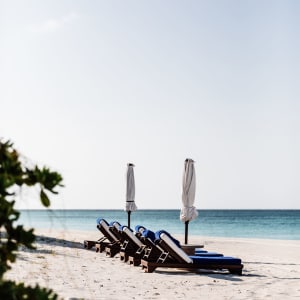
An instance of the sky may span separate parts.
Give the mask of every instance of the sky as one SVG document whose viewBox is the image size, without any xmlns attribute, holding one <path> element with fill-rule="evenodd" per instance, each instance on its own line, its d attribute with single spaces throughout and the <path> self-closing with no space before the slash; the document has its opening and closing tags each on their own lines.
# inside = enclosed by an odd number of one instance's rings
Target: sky
<svg viewBox="0 0 300 300">
<path fill-rule="evenodd" d="M 184 160 L 191 157 L 195 162 L 196 178 L 196 193 L 195 206 L 199 209 L 300 209 L 300 83 L 300 18 L 300 1 L 230 1 L 213 0 L 201 1 L 154 0 L 150 1 L 127 0 L 95 1 L 6 1 L 0 0 L 0 137 L 11 140 L 20 153 L 36 164 L 47 166 L 63 175 L 65 187 L 59 190 L 59 195 L 51 197 L 53 209 L 123 209 L 125 205 L 126 183 L 125 178 L 127 162 L 135 163 L 136 204 L 139 209 L 180 209 Z M 17 204 L 18 208 L 42 208 L 36 196 L 25 191 Z"/>
</svg>

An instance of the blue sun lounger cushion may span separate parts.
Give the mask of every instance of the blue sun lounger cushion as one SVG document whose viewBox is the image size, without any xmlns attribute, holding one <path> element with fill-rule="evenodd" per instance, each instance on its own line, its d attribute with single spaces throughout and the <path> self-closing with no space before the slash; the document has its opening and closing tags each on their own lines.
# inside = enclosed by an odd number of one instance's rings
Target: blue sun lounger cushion
<svg viewBox="0 0 300 300">
<path fill-rule="evenodd" d="M 120 223 L 116 221 L 113 221 L 109 223 L 110 228 L 111 227 L 114 227 L 119 228 L 120 225 L 121 227 L 121 224 Z"/>
<path fill-rule="evenodd" d="M 210 265 L 214 263 L 221 264 L 227 265 L 225 264 L 232 265 L 240 265 L 241 263 L 241 259 L 227 256 L 218 257 L 214 256 L 210 257 L 192 256 L 189 257 L 193 260 L 193 263 L 198 264 L 198 263 Z"/>
<path fill-rule="evenodd" d="M 125 225 L 120 225 L 119 228 L 120 231 L 122 231 L 126 228 L 128 228 L 131 232 L 132 230 L 132 229 Z"/>
<path fill-rule="evenodd" d="M 105 221 L 103 218 L 99 217 L 96 219 L 96 223 L 99 224 L 100 224 L 100 221 L 103 220 Z"/>
<path fill-rule="evenodd" d="M 156 239 L 155 234 L 153 231 L 147 229 L 143 231 L 142 236 L 146 238 L 148 238 L 154 243 Z"/>
<path fill-rule="evenodd" d="M 194 252 L 196 256 L 204 256 L 208 257 L 213 256 L 223 256 L 223 254 L 217 252 L 209 251 L 201 249 L 195 249 L 195 252 Z"/>
<path fill-rule="evenodd" d="M 223 255 L 223 254 L 215 252 L 208 251 L 206 252 L 199 252 L 195 251 L 195 256 L 206 257 L 222 257 Z"/>
<path fill-rule="evenodd" d="M 145 232 L 146 228 L 144 226 L 140 225 L 136 225 L 135 228 L 135 232 L 138 233 L 142 234 L 144 230 Z"/>
<path fill-rule="evenodd" d="M 113 221 L 109 223 L 109 227 L 111 227 L 115 228 L 115 230 L 119 231 L 119 229 L 121 225 L 120 223 L 116 221 Z"/>
</svg>

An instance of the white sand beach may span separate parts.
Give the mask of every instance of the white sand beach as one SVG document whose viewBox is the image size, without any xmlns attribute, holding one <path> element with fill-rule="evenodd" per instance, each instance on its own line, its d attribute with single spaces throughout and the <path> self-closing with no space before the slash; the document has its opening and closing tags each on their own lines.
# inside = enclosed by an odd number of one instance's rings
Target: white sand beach
<svg viewBox="0 0 300 300">
<path fill-rule="evenodd" d="M 194 273 L 176 269 L 158 269 L 151 273 L 144 273 L 140 267 L 134 267 L 120 261 L 119 256 L 112 258 L 106 257 L 104 253 L 97 253 L 93 250 L 87 250 L 83 248 L 82 243 L 84 239 L 98 239 L 101 235 L 96 232 L 63 231 L 56 231 L 36 230 L 35 232 L 39 237 L 36 243 L 37 250 L 20 249 L 17 262 L 13 264 L 13 268 L 6 274 L 6 278 L 23 281 L 31 285 L 39 284 L 45 287 L 52 288 L 62 299 L 221 299 L 300 299 L 300 241 L 226 238 L 189 237 L 189 242 L 204 244 L 206 249 L 241 258 L 244 265 L 243 276 L 201 271 Z M 183 241 L 182 237 L 176 237 Z"/>
</svg>

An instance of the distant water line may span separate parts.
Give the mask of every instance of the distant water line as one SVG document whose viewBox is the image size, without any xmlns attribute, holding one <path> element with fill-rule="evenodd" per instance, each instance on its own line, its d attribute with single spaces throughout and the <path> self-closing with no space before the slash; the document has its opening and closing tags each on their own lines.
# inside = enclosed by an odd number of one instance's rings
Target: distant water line
<svg viewBox="0 0 300 300">
<path fill-rule="evenodd" d="M 199 214 L 198 218 L 190 222 L 189 227 L 189 234 L 201 236 L 236 237 L 253 238 L 261 238 L 291 240 L 300 240 L 300 210 L 198 210 Z M 45 228 L 77 230 L 96 231 L 96 219 L 99 217 L 106 219 L 108 222 L 116 220 L 123 224 L 127 225 L 127 213 L 123 210 L 102 210 L 21 210 L 21 216 L 18 223 L 31 227 L 44 229 Z M 164 229 L 174 234 L 184 234 L 184 225 L 179 219 L 179 210 L 139 210 L 131 214 L 131 226 L 134 230 L 135 225 L 140 224 L 154 231 Z"/>
</svg>

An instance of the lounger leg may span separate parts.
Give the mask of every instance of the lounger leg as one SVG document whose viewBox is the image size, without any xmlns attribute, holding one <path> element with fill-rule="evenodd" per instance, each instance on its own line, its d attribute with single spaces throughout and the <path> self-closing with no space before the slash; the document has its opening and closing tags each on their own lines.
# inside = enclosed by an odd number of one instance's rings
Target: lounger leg
<svg viewBox="0 0 300 300">
<path fill-rule="evenodd" d="M 229 269 L 230 274 L 241 275 L 242 275 L 242 268 L 238 269 Z"/>
<path fill-rule="evenodd" d="M 84 248 L 89 249 L 93 248 L 95 246 L 96 242 L 94 241 L 85 240 L 84 243 Z"/>
<path fill-rule="evenodd" d="M 101 254 L 104 250 L 105 251 L 106 246 L 105 243 L 100 243 L 99 251 Z"/>
<path fill-rule="evenodd" d="M 118 247 L 112 247 L 110 250 L 110 257 L 114 257 L 118 252 L 119 254 L 120 248 Z"/>
<path fill-rule="evenodd" d="M 151 264 L 150 266 L 149 262 L 143 261 L 141 261 L 142 266 L 142 270 L 146 273 L 151 273 L 155 270 L 157 266 Z"/>
<path fill-rule="evenodd" d="M 128 260 L 129 265 L 135 266 L 139 266 L 141 263 L 141 259 L 138 257 L 130 256 L 129 255 Z"/>
<path fill-rule="evenodd" d="M 134 266 L 139 266 L 140 264 L 140 260 L 138 259 L 139 260 L 134 260 L 133 265 Z"/>
<path fill-rule="evenodd" d="M 157 267 L 151 266 L 147 265 L 149 266 L 143 266 L 143 269 L 145 273 L 152 273 L 156 268 Z"/>
<path fill-rule="evenodd" d="M 120 252 L 120 260 L 126 262 L 126 253 L 121 251 Z"/>
</svg>

